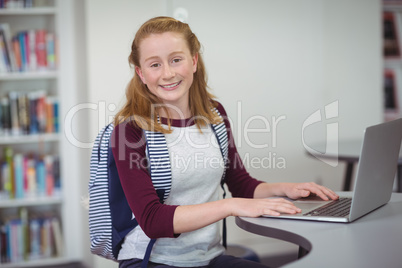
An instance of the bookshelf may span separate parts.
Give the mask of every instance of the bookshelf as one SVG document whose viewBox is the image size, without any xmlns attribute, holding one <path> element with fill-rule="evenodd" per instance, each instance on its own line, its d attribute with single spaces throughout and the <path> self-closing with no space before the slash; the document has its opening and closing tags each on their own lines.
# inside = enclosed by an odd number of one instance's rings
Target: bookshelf
<svg viewBox="0 0 402 268">
<path fill-rule="evenodd" d="M 396 0 L 383 0 L 383 17 L 382 15 L 383 23 L 383 54 L 384 58 L 383 85 L 384 100 L 383 98 L 384 116 L 384 120 L 387 121 L 402 117 L 402 46 L 401 48 L 402 40 L 402 1 Z"/>
<path fill-rule="evenodd" d="M 8 25 L 11 38 L 25 32 L 24 39 L 29 44 L 29 32 L 35 33 L 35 40 L 39 39 L 38 31 L 42 31 L 46 34 L 46 52 L 55 51 L 46 54 L 45 65 L 40 62 L 42 55 L 34 49 L 28 58 L 38 60 L 32 66 L 26 57 L 25 65 L 9 66 L 13 62 L 5 60 L 0 71 L 0 111 L 10 111 L 10 123 L 1 115 L 0 132 L 0 159 L 2 163 L 0 174 L 0 267 L 53 267 L 54 265 L 65 264 L 77 259 L 71 249 L 73 243 L 67 227 L 73 225 L 74 217 L 68 217 L 70 208 L 65 198 L 68 194 L 63 180 L 67 171 L 62 161 L 68 158 L 64 149 L 66 141 L 61 134 L 62 130 L 58 124 L 61 116 L 61 105 L 68 106 L 70 98 L 66 98 L 66 87 L 59 82 L 64 79 L 59 70 L 63 68 L 58 59 L 57 42 L 60 31 L 60 13 L 62 9 L 58 0 L 34 0 L 30 1 L 13 1 L 15 5 L 22 5 L 26 2 L 33 7 L 16 6 L 8 8 L 0 8 L 0 25 Z M 17 115 L 13 114 L 12 103 L 14 96 L 18 96 L 16 107 Z M 3 105 L 8 102 L 10 109 Z M 17 127 L 12 123 L 19 122 Z M 31 111 L 26 107 L 34 107 Z M 54 43 L 47 43 L 48 39 Z M 60 101 L 67 99 L 67 103 Z M 21 106 L 23 102 L 27 106 Z M 23 124 L 28 120 L 29 124 Z"/>
</svg>

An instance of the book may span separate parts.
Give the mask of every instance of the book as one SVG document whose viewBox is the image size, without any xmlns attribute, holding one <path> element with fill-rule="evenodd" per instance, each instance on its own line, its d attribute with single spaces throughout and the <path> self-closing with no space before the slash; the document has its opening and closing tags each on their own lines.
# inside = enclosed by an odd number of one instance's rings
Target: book
<svg viewBox="0 0 402 268">
<path fill-rule="evenodd" d="M 14 180 L 13 161 L 13 151 L 11 147 L 5 147 L 4 150 L 4 154 L 5 162 L 7 165 L 7 169 L 4 171 L 8 173 L 3 175 L 7 176 L 6 177 L 6 181 L 4 186 L 6 191 L 7 191 L 10 199 L 14 198 Z"/>
<path fill-rule="evenodd" d="M 47 68 L 47 61 L 46 42 L 46 30 L 37 30 L 36 33 L 35 40 L 36 44 L 35 46 L 37 61 L 37 66 L 38 70 L 42 70 Z"/>
<path fill-rule="evenodd" d="M 30 122 L 29 133 L 31 134 L 35 134 L 39 133 L 39 123 L 37 115 L 37 111 L 38 95 L 37 91 L 33 91 L 35 92 L 29 92 L 27 95 L 29 103 L 29 118 L 30 116 L 29 124 Z"/>
<path fill-rule="evenodd" d="M 398 31 L 396 23 L 395 16 L 393 12 L 390 12 L 386 11 L 388 12 L 383 12 L 383 53 L 385 57 L 400 57 L 400 51 L 398 35 Z"/>
<path fill-rule="evenodd" d="M 0 107 L 1 111 L 0 124 L 1 128 L 0 129 L 0 135 L 9 135 L 11 132 L 11 125 L 10 108 L 9 101 L 8 97 L 2 97 L 0 100 Z"/>
<path fill-rule="evenodd" d="M 53 70 L 57 68 L 58 54 L 58 41 L 54 33 L 46 30 L 47 29 L 30 29 L 18 32 L 11 36 L 9 23 L 0 23 L 0 73 L 18 71 L 23 72 L 30 71 Z"/>
<path fill-rule="evenodd" d="M 20 45 L 19 46 L 19 41 L 17 36 L 14 36 L 12 39 L 12 45 L 15 59 L 16 65 L 16 70 L 19 71 L 23 71 L 22 59 Z"/>
<path fill-rule="evenodd" d="M 17 71 L 17 66 L 16 64 L 13 46 L 11 33 L 9 24 L 7 23 L 0 23 L 0 28 L 2 31 L 4 36 L 5 48 L 6 54 L 7 52 L 8 64 L 9 64 L 8 69 L 10 71 Z"/>
<path fill-rule="evenodd" d="M 31 158 L 28 158 L 27 160 L 26 171 L 26 181 L 27 185 L 26 190 L 26 197 L 30 198 L 38 196 L 37 193 L 37 173 L 35 159 Z"/>
<path fill-rule="evenodd" d="M 20 47 L 21 58 L 22 66 L 22 71 L 26 71 L 28 68 L 27 69 L 28 63 L 26 45 L 26 32 L 21 32 L 19 33 L 18 34 L 18 39 Z"/>
<path fill-rule="evenodd" d="M 24 182 L 23 173 L 24 175 L 23 164 L 24 158 L 22 154 L 15 154 L 13 158 L 14 172 L 15 188 L 15 192 L 14 194 L 15 198 L 22 198 L 25 196 L 24 192 Z"/>
<path fill-rule="evenodd" d="M 4 33 L 4 32 L 0 27 L 0 57 L 1 55 L 0 62 L 0 72 L 4 73 L 7 72 L 11 71 L 10 61 L 8 51 L 7 52 L 6 39 Z"/>
<path fill-rule="evenodd" d="M 3 161 L 1 164 L 1 184 L 2 182 L 1 190 L 0 194 L 1 194 L 0 198 L 5 200 L 10 199 L 11 183 L 10 173 L 8 163 Z"/>
<path fill-rule="evenodd" d="M 40 235 L 41 225 L 40 220 L 36 218 L 33 218 L 29 220 L 29 248 L 30 248 L 29 255 L 29 259 L 31 260 L 35 260 L 40 258 L 41 256 L 41 247 L 40 249 L 41 241 L 41 233 Z"/>
<path fill-rule="evenodd" d="M 37 190 L 38 196 L 45 196 L 46 194 L 46 172 L 45 165 L 43 160 L 39 160 L 36 164 L 37 186 Z"/>
<path fill-rule="evenodd" d="M 37 68 L 37 59 L 35 51 L 35 46 L 36 42 L 35 39 L 36 33 L 35 35 L 35 30 L 30 30 L 28 31 L 29 49 L 29 70 L 31 71 L 35 71 Z"/>
<path fill-rule="evenodd" d="M 0 263 L 3 263 L 8 262 L 7 253 L 7 241 L 6 232 L 6 228 L 4 224 L 0 222 Z"/>
<path fill-rule="evenodd" d="M 18 116 L 21 134 L 25 134 L 25 135 L 30 133 L 30 126 L 29 101 L 26 93 L 25 93 L 20 92 L 18 96 Z"/>
<path fill-rule="evenodd" d="M 52 70 L 56 68 L 56 62 L 55 57 L 56 59 L 55 50 L 55 37 L 53 33 L 47 32 L 46 35 L 46 44 L 47 62 L 47 68 Z"/>
<path fill-rule="evenodd" d="M 59 160 L 58 156 L 50 155 L 36 156 L 32 154 L 13 153 L 11 147 L 5 147 L 5 157 L 3 161 L 0 165 L 0 198 L 3 199 L 28 198 L 34 198 L 48 196 L 59 196 L 61 189 Z"/>
<path fill-rule="evenodd" d="M 64 243 L 59 220 L 57 217 L 53 217 L 51 220 L 52 231 L 54 243 L 55 253 L 56 256 L 60 257 L 64 255 Z"/>
<path fill-rule="evenodd" d="M 53 195 L 54 187 L 54 182 L 53 163 L 53 158 L 51 155 L 47 155 L 44 157 L 45 173 L 46 195 L 51 196 Z"/>
<path fill-rule="evenodd" d="M 41 133 L 45 133 L 46 131 L 46 92 L 43 90 L 37 92 L 36 114 L 36 117 L 38 121 L 39 131 Z"/>
<path fill-rule="evenodd" d="M 8 94 L 10 106 L 11 128 L 11 134 L 14 135 L 19 135 L 21 132 L 19 120 L 18 115 L 18 93 L 14 91 L 12 91 Z"/>
<path fill-rule="evenodd" d="M 27 93 L 12 91 L 8 93 L 8 96 L 0 98 L 0 135 L 22 135 L 45 133 L 57 133 L 59 130 L 59 108 L 58 99 L 53 96 L 47 96 L 45 90 L 38 90 Z"/>
</svg>

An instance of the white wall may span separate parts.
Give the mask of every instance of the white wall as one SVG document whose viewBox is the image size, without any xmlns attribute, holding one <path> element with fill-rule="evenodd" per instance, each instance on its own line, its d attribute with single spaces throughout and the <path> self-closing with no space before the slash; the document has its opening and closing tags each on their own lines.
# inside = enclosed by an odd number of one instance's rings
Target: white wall
<svg viewBox="0 0 402 268">
<path fill-rule="evenodd" d="M 360 137 L 365 126 L 382 121 L 382 113 L 380 0 L 349 0 L 327 1 L 323 0 L 283 1 L 264 0 L 244 1 L 193 1 L 175 0 L 165 1 L 113 0 L 86 0 L 86 9 L 88 93 L 90 103 L 105 105 L 106 109 L 90 110 L 89 141 L 105 123 L 105 119 L 117 112 L 113 108 L 122 104 L 124 100 L 125 87 L 132 74 L 127 61 L 133 36 L 136 30 L 145 20 L 158 15 L 172 15 L 177 8 L 182 7 L 188 11 L 188 22 L 203 44 L 205 59 L 212 91 L 224 105 L 233 123 L 234 132 L 240 154 L 249 159 L 264 160 L 263 165 L 268 165 L 270 152 L 271 169 L 249 164 L 248 170 L 254 176 L 267 181 L 296 181 L 315 180 L 340 191 L 343 175 L 343 164 L 333 167 L 306 156 L 301 135 L 303 123 L 312 113 L 335 101 L 339 103 L 338 110 L 339 116 L 327 122 L 338 124 L 339 139 Z M 268 240 L 241 231 L 230 222 L 229 241 L 259 245 Z M 310 127 L 305 133 L 308 144 L 326 140 L 326 121 Z M 251 119 L 249 128 L 263 129 L 267 127 L 262 118 L 267 119 L 272 130 L 248 134 L 246 139 L 243 132 L 247 121 Z M 273 131 L 273 118 L 287 117 L 277 123 L 277 131 Z M 262 246 L 255 249 L 264 254 L 271 249 Z M 107 267 L 106 263 L 96 262 L 95 267 Z M 258 149 L 253 146 L 265 144 L 266 148 Z"/>
</svg>

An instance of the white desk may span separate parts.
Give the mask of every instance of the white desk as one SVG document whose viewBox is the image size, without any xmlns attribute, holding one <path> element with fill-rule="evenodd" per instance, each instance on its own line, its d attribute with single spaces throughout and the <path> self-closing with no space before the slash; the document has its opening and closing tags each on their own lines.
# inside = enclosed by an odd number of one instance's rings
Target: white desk
<svg viewBox="0 0 402 268">
<path fill-rule="evenodd" d="M 290 242 L 298 245 L 309 253 L 299 259 L 284 266 L 287 267 L 352 267 L 356 268 L 361 267 L 367 268 L 372 267 L 382 267 L 393 268 L 402 267 L 402 193 L 393 193 L 389 203 L 367 215 L 351 223 L 334 223 L 279 219 L 267 218 L 258 218 L 236 217 L 236 224 L 241 228 L 247 231 L 257 234 Z"/>
</svg>

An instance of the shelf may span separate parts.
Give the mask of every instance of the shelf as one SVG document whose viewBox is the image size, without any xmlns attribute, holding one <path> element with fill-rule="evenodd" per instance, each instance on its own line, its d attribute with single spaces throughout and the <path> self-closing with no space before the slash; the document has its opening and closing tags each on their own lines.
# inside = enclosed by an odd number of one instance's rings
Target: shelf
<svg viewBox="0 0 402 268">
<path fill-rule="evenodd" d="M 389 68 L 401 68 L 402 66 L 402 62 L 401 58 L 384 58 L 384 67 Z"/>
<path fill-rule="evenodd" d="M 25 80 L 29 80 L 50 79 L 55 79 L 59 76 L 57 71 L 37 71 L 35 72 L 16 72 L 4 73 L 0 73 L 0 81 L 6 81 Z"/>
<path fill-rule="evenodd" d="M 13 268 L 32 267 L 54 267 L 55 265 L 59 265 L 71 263 L 73 261 L 63 257 L 55 257 L 53 258 L 41 259 L 23 262 L 9 263 L 0 263 L 1 268 Z"/>
<path fill-rule="evenodd" d="M 26 9 L 20 8 L 12 8 L 8 9 L 4 8 L 5 9 L 0 9 L 0 15 L 13 15 L 11 16 L 20 15 L 52 15 L 56 14 L 56 9 L 53 7 L 33 7 L 31 8 L 24 8 Z"/>
<path fill-rule="evenodd" d="M 3 199 L 5 200 L 0 199 L 0 208 L 22 207 L 32 206 L 49 205 L 61 204 L 62 200 L 61 196 L 54 196 L 50 197 L 41 197 L 31 198 L 11 199 Z"/>
<path fill-rule="evenodd" d="M 44 134 L 25 135 L 13 136 L 0 136 L 0 145 L 19 144 L 37 143 L 44 142 L 56 142 L 60 140 L 60 136 L 59 133 L 48 133 Z"/>
</svg>

